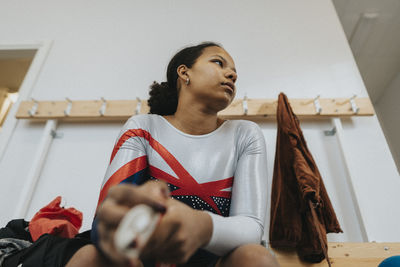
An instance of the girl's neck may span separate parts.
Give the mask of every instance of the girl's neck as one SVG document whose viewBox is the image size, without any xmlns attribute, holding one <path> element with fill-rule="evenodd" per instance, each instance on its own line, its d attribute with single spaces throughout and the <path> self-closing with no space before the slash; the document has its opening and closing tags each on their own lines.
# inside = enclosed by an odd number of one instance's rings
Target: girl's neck
<svg viewBox="0 0 400 267">
<path fill-rule="evenodd" d="M 215 130 L 222 124 L 224 120 L 218 118 L 216 113 L 206 113 L 194 108 L 183 109 L 178 107 L 177 111 L 174 115 L 164 116 L 172 125 L 181 131 L 188 134 L 195 135 L 202 135 L 207 134 Z"/>
</svg>

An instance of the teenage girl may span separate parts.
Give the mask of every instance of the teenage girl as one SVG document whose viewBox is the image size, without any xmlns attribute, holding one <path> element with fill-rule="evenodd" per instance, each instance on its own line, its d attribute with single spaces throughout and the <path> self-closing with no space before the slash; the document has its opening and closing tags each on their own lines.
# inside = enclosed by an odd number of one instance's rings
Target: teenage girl
<svg viewBox="0 0 400 267">
<path fill-rule="evenodd" d="M 171 60 L 167 69 L 167 82 L 152 84 L 149 97 L 150 114 L 133 116 L 127 121 L 116 142 L 101 190 L 98 207 L 92 230 L 93 245 L 84 246 L 72 257 L 67 266 L 154 266 L 154 262 L 174 263 L 180 266 L 215 266 L 219 267 L 252 266 L 279 266 L 266 248 L 260 245 L 267 206 L 267 180 L 265 140 L 257 123 L 241 120 L 223 120 L 216 115 L 232 102 L 236 93 L 235 83 L 238 75 L 232 57 L 218 44 L 208 42 L 182 49 Z M 130 208 L 143 202 L 164 215 L 138 260 L 130 260 L 117 252 L 114 246 L 114 233 L 120 221 Z"/>
</svg>

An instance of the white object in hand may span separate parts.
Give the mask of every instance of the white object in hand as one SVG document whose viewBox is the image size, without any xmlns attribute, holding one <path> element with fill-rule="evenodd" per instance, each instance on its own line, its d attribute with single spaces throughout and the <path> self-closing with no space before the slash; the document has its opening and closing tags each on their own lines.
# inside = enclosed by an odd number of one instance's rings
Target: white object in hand
<svg viewBox="0 0 400 267">
<path fill-rule="evenodd" d="M 119 252 L 125 255 L 130 258 L 139 258 L 140 253 L 142 248 L 144 247 L 151 235 L 154 231 L 160 219 L 160 213 L 156 212 L 150 207 L 143 204 L 141 204 L 134 207 L 124 216 L 119 225 L 116 231 L 114 240 L 116 248 Z"/>
</svg>

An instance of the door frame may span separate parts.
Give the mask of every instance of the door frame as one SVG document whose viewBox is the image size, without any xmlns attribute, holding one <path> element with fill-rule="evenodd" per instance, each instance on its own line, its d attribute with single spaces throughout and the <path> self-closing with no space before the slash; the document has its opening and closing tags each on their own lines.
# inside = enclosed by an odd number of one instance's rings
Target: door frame
<svg viewBox="0 0 400 267">
<path fill-rule="evenodd" d="M 18 100 L 14 103 L 9 112 L 5 120 L 2 128 L 0 132 L 0 163 L 4 156 L 9 144 L 11 138 L 17 126 L 18 121 L 15 117 L 18 108 L 22 100 L 26 100 L 30 98 L 33 89 L 41 72 L 48 55 L 53 42 L 52 40 L 43 40 L 41 41 L 22 42 L 8 43 L 0 43 L 0 50 L 36 50 L 36 52 L 29 68 L 23 80 L 19 89 L 19 95 Z"/>
</svg>

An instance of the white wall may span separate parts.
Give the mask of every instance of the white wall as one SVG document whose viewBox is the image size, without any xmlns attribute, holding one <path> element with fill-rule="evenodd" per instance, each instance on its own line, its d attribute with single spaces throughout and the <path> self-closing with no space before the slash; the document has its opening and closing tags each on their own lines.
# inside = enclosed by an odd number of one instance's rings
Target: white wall
<svg viewBox="0 0 400 267">
<path fill-rule="evenodd" d="M 400 106 L 398 102 L 400 99 L 400 72 L 391 83 L 385 90 L 382 96 L 375 105 L 378 116 L 391 150 L 392 154 L 395 159 L 397 163 L 397 167 L 400 173 L 400 138 L 399 140 L 400 132 Z"/>
<path fill-rule="evenodd" d="M 283 90 L 289 98 L 331 97 L 368 96 L 365 89 L 333 6 L 329 0 L 310 0 L 306 1 L 284 0 L 279 1 L 267 0 L 244 1 L 238 0 L 204 1 L 170 0 L 146 1 L 51 1 L 47 0 L 27 1 L 2 0 L 0 4 L 0 42 L 15 43 L 33 40 L 53 40 L 52 48 L 32 92 L 32 96 L 40 100 L 71 98 L 76 99 L 133 99 L 137 96 L 146 98 L 149 84 L 154 80 L 163 81 L 167 62 L 178 49 L 187 44 L 208 40 L 220 42 L 234 57 L 239 74 L 238 87 L 240 98 L 246 93 L 251 98 L 275 98 Z M 84 229 L 89 228 L 97 200 L 97 195 L 116 136 L 122 123 L 84 124 L 63 123 L 58 128 L 65 136 L 54 140 L 35 195 L 32 201 L 27 219 L 58 194 L 67 198 L 67 206 L 71 205 L 84 212 Z M 349 164 L 354 171 L 354 185 L 370 241 L 400 241 L 400 232 L 396 223 L 400 218 L 398 211 L 400 180 L 376 117 L 350 119 L 345 122 L 346 146 L 350 159 Z M 333 128 L 329 121 L 306 121 L 302 124 L 305 136 L 318 164 L 345 234 L 329 236 L 329 240 L 346 241 L 361 241 L 361 235 L 348 185 L 343 161 L 340 155 L 336 138 L 323 136 L 323 131 Z M 43 124 L 20 121 L 0 165 L 0 224 L 4 225 L 11 218 L 32 162 Z M 270 177 L 271 182 L 276 132 L 275 122 L 260 123 L 267 139 Z"/>
</svg>

